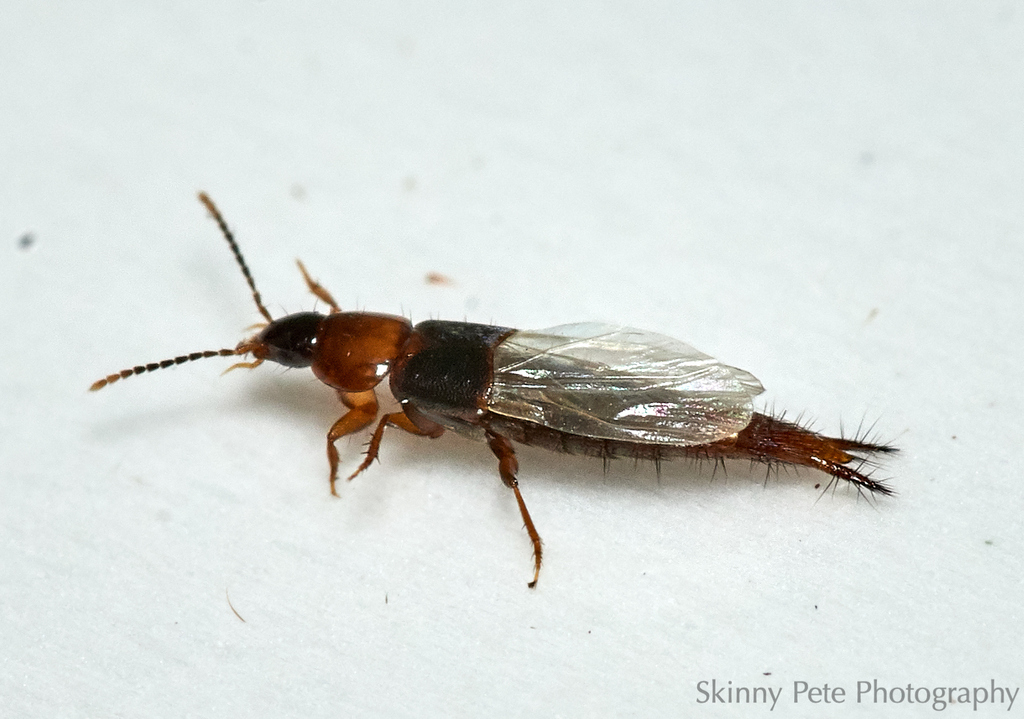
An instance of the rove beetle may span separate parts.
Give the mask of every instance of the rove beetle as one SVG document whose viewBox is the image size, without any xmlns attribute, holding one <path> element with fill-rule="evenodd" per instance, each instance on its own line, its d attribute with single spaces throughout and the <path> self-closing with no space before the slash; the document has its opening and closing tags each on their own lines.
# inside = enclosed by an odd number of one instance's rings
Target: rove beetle
<svg viewBox="0 0 1024 719">
<path fill-rule="evenodd" d="M 871 455 L 897 451 L 892 446 L 853 439 L 827 437 L 781 418 L 753 411 L 753 399 L 764 390 L 755 376 L 720 362 L 671 337 L 632 328 L 594 323 L 578 323 L 531 331 L 473 323 L 430 320 L 414 325 L 404 317 L 375 313 L 342 311 L 330 293 L 310 276 L 301 262 L 297 264 L 310 292 L 330 307 L 330 313 L 301 312 L 274 319 L 265 307 L 233 235 L 212 200 L 203 192 L 198 196 L 220 228 L 266 322 L 260 332 L 233 348 L 197 352 L 123 370 L 93 383 L 93 391 L 124 378 L 204 358 L 220 356 L 253 357 L 228 368 L 254 368 L 267 361 L 293 368 L 310 368 L 317 378 L 335 390 L 348 411 L 330 427 L 327 438 L 331 493 L 335 495 L 339 461 L 335 441 L 377 422 L 364 459 L 349 479 L 363 472 L 376 457 L 387 425 L 435 439 L 448 430 L 486 442 L 497 458 L 500 477 L 514 494 L 533 548 L 534 572 L 530 587 L 536 586 L 542 560 L 542 543 L 519 489 L 513 442 L 609 460 L 622 457 L 655 462 L 683 457 L 722 463 L 727 459 L 746 459 L 770 466 L 797 465 L 814 468 L 832 476 L 829 486 L 845 479 L 861 493 L 892 495 L 888 485 L 870 477 Z M 386 378 L 402 410 L 380 416 L 374 388 Z"/>
</svg>

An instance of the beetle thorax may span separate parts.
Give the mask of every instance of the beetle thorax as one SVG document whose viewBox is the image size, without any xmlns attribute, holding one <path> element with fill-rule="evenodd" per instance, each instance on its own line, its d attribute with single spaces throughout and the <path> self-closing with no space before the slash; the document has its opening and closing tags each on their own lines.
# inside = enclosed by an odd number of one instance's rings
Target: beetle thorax
<svg viewBox="0 0 1024 719">
<path fill-rule="evenodd" d="M 331 386 L 346 392 L 357 392 L 372 389 L 389 373 L 394 362 L 402 352 L 412 331 L 412 325 L 407 319 L 391 315 L 357 312 L 338 312 L 322 317 L 311 345 L 311 368 L 318 379 Z"/>
</svg>

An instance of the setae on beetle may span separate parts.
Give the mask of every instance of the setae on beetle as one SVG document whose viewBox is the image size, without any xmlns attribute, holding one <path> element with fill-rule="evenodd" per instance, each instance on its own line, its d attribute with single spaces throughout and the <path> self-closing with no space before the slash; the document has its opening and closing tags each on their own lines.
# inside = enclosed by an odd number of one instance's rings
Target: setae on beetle
<svg viewBox="0 0 1024 719">
<path fill-rule="evenodd" d="M 340 458 L 334 442 L 377 422 L 364 459 L 349 479 L 364 471 L 376 457 L 387 425 L 434 439 L 449 430 L 487 443 L 497 459 L 500 478 L 513 491 L 533 548 L 534 572 L 530 587 L 536 586 L 542 560 L 542 543 L 519 489 L 514 442 L 555 451 L 609 459 L 626 457 L 656 462 L 683 457 L 722 463 L 726 459 L 746 459 L 773 467 L 791 464 L 813 468 L 854 485 L 860 493 L 892 495 L 886 483 L 870 478 L 871 455 L 896 451 L 894 447 L 863 440 L 825 437 L 796 423 L 753 411 L 753 398 L 764 391 L 757 378 L 669 337 L 637 329 L 594 323 L 567 324 L 533 332 L 465 322 L 430 320 L 414 325 L 404 317 L 374 313 L 341 311 L 332 296 L 297 263 L 310 292 L 329 306 L 330 313 L 301 312 L 274 319 L 265 307 L 233 235 L 211 199 L 204 192 L 198 195 L 224 235 L 266 323 L 260 332 L 231 349 L 203 351 L 126 369 L 93 383 L 93 391 L 125 378 L 203 358 L 219 356 L 252 356 L 228 368 L 254 368 L 267 361 L 293 368 L 310 367 L 317 378 L 334 389 L 347 410 L 326 433 L 331 491 L 334 495 Z M 386 378 L 402 410 L 380 416 L 374 388 Z"/>
</svg>

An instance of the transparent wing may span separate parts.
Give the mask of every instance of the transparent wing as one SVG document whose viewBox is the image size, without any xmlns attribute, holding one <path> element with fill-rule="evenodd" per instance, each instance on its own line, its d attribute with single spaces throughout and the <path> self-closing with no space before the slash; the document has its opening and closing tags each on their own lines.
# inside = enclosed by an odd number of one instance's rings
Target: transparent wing
<svg viewBox="0 0 1024 719">
<path fill-rule="evenodd" d="M 496 413 L 536 423 L 564 432 L 607 439 L 679 445 L 703 444 L 728 437 L 746 427 L 752 417 L 752 399 L 764 389 L 752 374 L 723 364 L 674 338 L 637 329 L 594 323 L 580 323 L 512 334 L 494 349 L 494 379 L 488 399 L 488 408 Z"/>
</svg>

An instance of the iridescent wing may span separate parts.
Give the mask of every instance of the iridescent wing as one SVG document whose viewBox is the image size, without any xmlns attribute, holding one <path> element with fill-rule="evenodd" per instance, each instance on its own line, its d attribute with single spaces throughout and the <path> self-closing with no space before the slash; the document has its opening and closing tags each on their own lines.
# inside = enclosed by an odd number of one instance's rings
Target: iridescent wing
<svg viewBox="0 0 1024 719">
<path fill-rule="evenodd" d="M 488 396 L 488 409 L 499 414 L 531 422 L 572 434 L 615 440 L 676 445 L 695 445 L 718 441 L 743 429 L 750 421 L 753 412 L 752 399 L 764 390 L 758 380 L 747 372 L 724 364 L 676 339 L 638 329 L 595 323 L 578 323 L 534 331 L 517 331 L 494 348 L 493 383 Z"/>
</svg>

